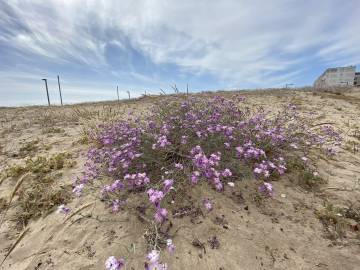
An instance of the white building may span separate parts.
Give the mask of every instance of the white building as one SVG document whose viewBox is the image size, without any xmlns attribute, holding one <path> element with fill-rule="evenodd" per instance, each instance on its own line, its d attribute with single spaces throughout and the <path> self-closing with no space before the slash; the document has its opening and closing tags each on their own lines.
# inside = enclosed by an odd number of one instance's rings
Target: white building
<svg viewBox="0 0 360 270">
<path fill-rule="evenodd" d="M 360 72 L 356 72 L 355 74 L 354 85 L 355 86 L 360 87 Z"/>
<path fill-rule="evenodd" d="M 344 67 L 328 68 L 314 83 L 314 87 L 317 88 L 335 87 L 342 86 L 353 86 L 355 82 L 355 80 L 356 66 L 347 66 L 349 67 Z"/>
</svg>

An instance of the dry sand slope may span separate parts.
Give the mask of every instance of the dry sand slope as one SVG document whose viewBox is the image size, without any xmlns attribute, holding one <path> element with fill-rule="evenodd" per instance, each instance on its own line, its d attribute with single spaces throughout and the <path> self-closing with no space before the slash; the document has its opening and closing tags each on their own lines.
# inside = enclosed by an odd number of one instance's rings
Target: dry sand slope
<svg viewBox="0 0 360 270">
<path fill-rule="evenodd" d="M 331 159 L 318 160 L 320 175 L 328 181 L 317 190 L 307 191 L 299 186 L 296 179 L 286 176 L 273 183 L 276 191 L 275 198 L 264 201 L 256 200 L 255 189 L 251 181 L 244 181 L 235 187 L 235 192 L 216 193 L 207 186 L 197 186 L 189 197 L 200 194 L 214 199 L 215 210 L 205 217 L 196 215 L 174 218 L 174 228 L 178 229 L 174 241 L 177 247 L 176 255 L 171 256 L 164 253 L 162 260 L 168 263 L 170 269 L 214 269 L 218 270 L 247 269 L 360 269 L 360 145 L 360 89 L 342 94 L 321 93 L 317 94 L 304 91 L 269 91 L 243 92 L 249 105 L 274 109 L 291 101 L 304 111 L 314 110 L 321 114 L 318 122 L 331 122 L 343 130 L 345 139 L 338 155 Z M 103 119 L 112 119 L 131 110 L 144 113 L 153 100 L 149 97 L 137 101 L 118 103 L 98 103 L 51 108 L 37 107 L 0 109 L 0 169 L 2 173 L 0 188 L 0 255 L 1 261 L 7 256 L 0 269 L 104 269 L 104 262 L 109 255 L 127 256 L 127 269 L 143 269 L 145 249 L 144 240 L 145 226 L 133 215 L 125 211 L 115 215 L 109 213 L 101 202 L 90 196 L 78 199 L 66 198 L 72 183 L 72 177 L 81 173 L 87 147 L 83 134 L 83 128 Z M 65 200 L 73 210 L 83 209 L 67 220 L 63 215 L 55 213 L 56 206 Z M 23 166 L 26 158 L 34 160 L 26 169 L 14 169 L 16 164 Z M 34 219 L 29 212 L 35 208 L 44 209 L 42 214 Z M 5 169 L 13 166 L 12 177 L 6 177 Z M 44 201 L 39 204 L 31 204 L 37 197 Z M 212 244 L 208 241 L 215 236 L 219 243 Z M 40 156 L 46 156 L 46 160 L 35 160 Z"/>
</svg>

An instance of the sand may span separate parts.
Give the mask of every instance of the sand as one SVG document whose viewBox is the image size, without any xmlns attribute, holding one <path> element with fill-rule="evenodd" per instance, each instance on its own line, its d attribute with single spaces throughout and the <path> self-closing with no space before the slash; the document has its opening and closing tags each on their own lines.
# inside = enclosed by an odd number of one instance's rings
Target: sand
<svg viewBox="0 0 360 270">
<path fill-rule="evenodd" d="M 255 187 L 251 181 L 238 182 L 232 192 L 218 193 L 207 186 L 197 186 L 189 196 L 188 200 L 199 195 L 212 198 L 215 203 L 215 210 L 204 216 L 173 218 L 174 232 L 178 229 L 173 240 L 177 247 L 175 255 L 162 254 L 162 260 L 168 263 L 170 269 L 214 269 L 218 270 L 249 269 L 360 269 L 360 249 L 359 220 L 348 218 L 343 237 L 333 237 L 319 219 L 317 213 L 323 211 L 326 202 L 345 208 L 351 206 L 360 212 L 360 152 L 356 150 L 360 142 L 360 89 L 338 94 L 283 90 L 244 92 L 249 106 L 261 105 L 271 110 L 290 102 L 294 103 L 303 111 L 315 110 L 322 115 L 318 122 L 331 122 L 343 131 L 345 144 L 333 159 L 318 159 L 320 176 L 328 181 L 318 189 L 309 191 L 302 188 L 288 175 L 273 183 L 276 191 L 274 198 L 261 203 L 254 201 Z M 19 213 L 18 196 L 15 196 L 8 211 L 3 210 L 0 214 L 4 221 L 0 228 L 0 256 L 1 262 L 22 232 L 27 231 L 3 263 L 0 269 L 18 270 L 67 269 L 104 269 L 104 262 L 108 256 L 126 257 L 126 269 L 143 269 L 145 249 L 144 233 L 148 227 L 128 210 L 115 215 L 110 213 L 101 202 L 90 196 L 72 199 L 68 204 L 74 210 L 95 202 L 67 221 L 64 216 L 56 213 L 56 207 L 41 217 L 32 220 L 24 227 L 15 226 L 13 219 Z M 69 160 L 74 163 L 72 167 L 65 167 L 57 171 L 55 186 L 67 188 L 72 184 L 72 177 L 81 174 L 88 145 L 81 143 L 83 128 L 103 119 L 112 119 L 130 111 L 145 112 L 155 98 L 148 97 L 137 101 L 97 103 L 48 108 L 44 107 L 0 108 L 0 169 L 3 173 L 0 189 L 0 198 L 8 199 L 19 177 L 4 177 L 5 168 L 15 164 L 23 164 L 26 157 L 49 156 L 63 152 L 70 154 Z M 26 142 L 35 142 L 36 146 L 28 152 L 21 150 Z M 215 236 L 221 244 L 213 249 L 207 240 Z M 220 93 L 226 97 L 231 93 Z M 194 240 L 201 245 L 196 246 Z"/>
</svg>

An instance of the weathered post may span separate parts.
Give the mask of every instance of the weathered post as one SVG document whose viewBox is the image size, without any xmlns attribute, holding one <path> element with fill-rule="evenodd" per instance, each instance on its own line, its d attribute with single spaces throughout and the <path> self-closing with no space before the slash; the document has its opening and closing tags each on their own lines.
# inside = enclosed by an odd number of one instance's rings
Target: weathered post
<svg viewBox="0 0 360 270">
<path fill-rule="evenodd" d="M 117 93 L 118 103 L 120 101 L 119 97 L 119 93 L 118 86 L 117 87 Z"/>
<path fill-rule="evenodd" d="M 129 99 L 130 101 L 130 91 L 127 91 Z"/>
<path fill-rule="evenodd" d="M 44 80 L 46 89 L 48 104 L 49 107 L 50 105 L 50 101 L 49 94 L 48 90 L 47 79 L 41 79 Z"/>
<path fill-rule="evenodd" d="M 61 106 L 63 106 L 63 102 L 62 97 L 61 88 L 60 84 L 59 75 L 57 75 L 58 83 L 59 92 L 60 96 Z"/>
</svg>

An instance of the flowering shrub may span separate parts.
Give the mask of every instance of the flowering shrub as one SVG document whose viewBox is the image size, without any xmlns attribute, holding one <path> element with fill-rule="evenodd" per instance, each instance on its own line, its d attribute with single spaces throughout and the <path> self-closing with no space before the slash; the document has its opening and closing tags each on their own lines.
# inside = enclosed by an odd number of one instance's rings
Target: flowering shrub
<svg viewBox="0 0 360 270">
<path fill-rule="evenodd" d="M 310 115 L 301 115 L 294 105 L 285 106 L 277 113 L 267 112 L 263 109 L 251 110 L 245 105 L 244 97 L 235 96 L 230 100 L 220 97 L 206 99 L 194 98 L 169 98 L 154 106 L 147 117 L 137 118 L 130 114 L 127 120 L 101 125 L 98 130 L 91 133 L 94 145 L 89 151 L 84 173 L 76 182 L 74 189 L 75 194 L 80 196 L 82 192 L 96 188 L 101 199 L 108 203 L 114 213 L 126 207 L 128 193 L 137 193 L 148 198 L 148 205 L 143 214 L 150 216 L 151 224 L 161 231 L 162 225 L 170 218 L 168 209 L 175 203 L 176 194 L 182 194 L 201 181 L 205 181 L 213 188 L 220 192 L 227 188 L 233 188 L 236 181 L 246 175 L 259 182 L 259 192 L 266 196 L 274 196 L 274 191 L 270 181 L 288 172 L 290 164 L 292 169 L 304 171 L 310 177 L 317 180 L 316 164 L 312 162 L 310 156 L 313 151 L 319 151 L 330 156 L 335 153 L 334 147 L 341 142 L 340 134 L 328 125 L 314 125 L 315 118 Z M 166 269 L 166 265 L 159 262 L 160 243 L 155 243 L 145 262 L 145 269 Z M 206 210 L 211 211 L 214 204 L 207 198 L 199 198 Z M 169 251 L 173 252 L 176 248 L 170 238 L 165 242 Z M 112 257 L 106 264 L 110 266 L 124 264 Z"/>
</svg>

